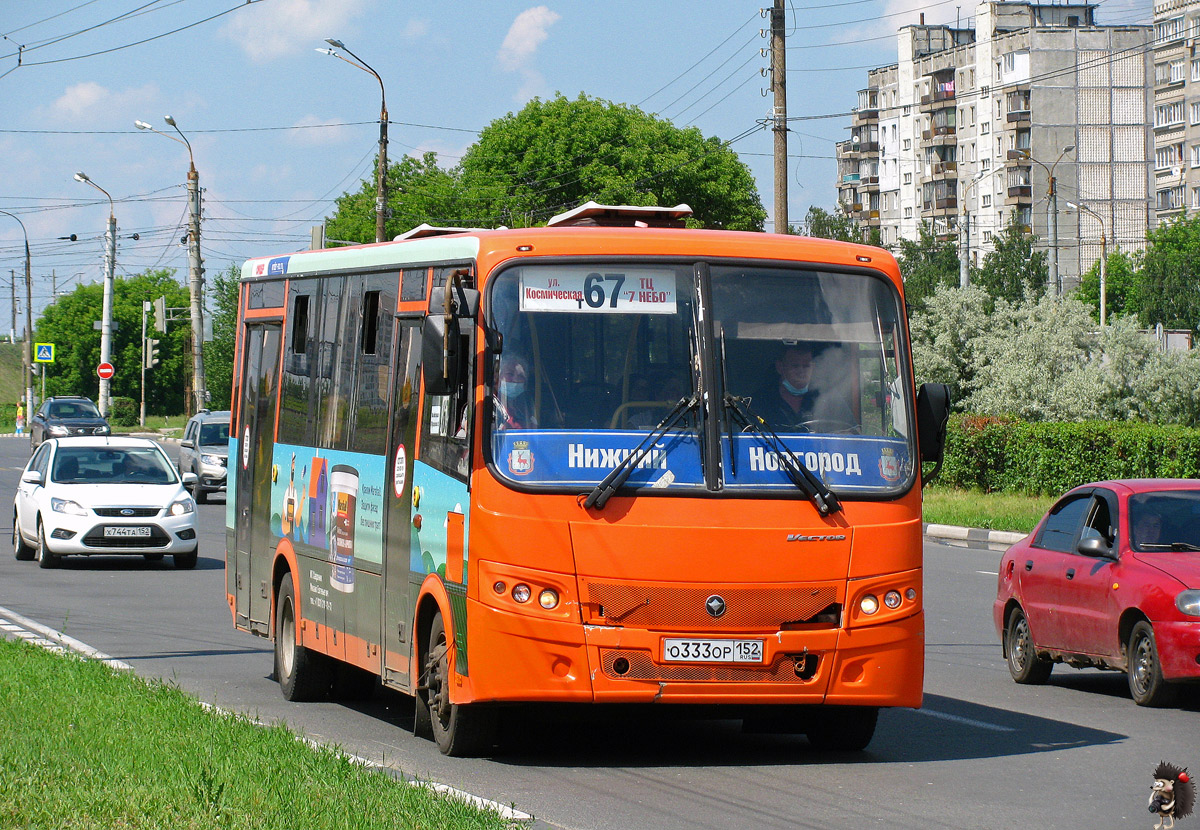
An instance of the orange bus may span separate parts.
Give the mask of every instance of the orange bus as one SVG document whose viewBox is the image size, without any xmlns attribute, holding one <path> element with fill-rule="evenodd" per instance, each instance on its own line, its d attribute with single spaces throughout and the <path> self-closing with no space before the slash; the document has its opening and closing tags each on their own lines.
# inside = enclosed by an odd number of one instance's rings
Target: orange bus
<svg viewBox="0 0 1200 830">
<path fill-rule="evenodd" d="M 452 756 L 490 753 L 505 707 L 526 701 L 712 705 L 755 731 L 804 731 L 816 746 L 861 749 L 872 739 L 880 707 L 919 707 L 923 681 L 921 461 L 940 462 L 948 404 L 943 386 L 914 388 L 900 275 L 895 260 L 882 249 L 792 236 L 687 229 L 688 208 L 607 208 L 590 203 L 537 228 L 484 230 L 422 228 L 389 242 L 250 259 L 242 268 L 228 481 L 226 591 L 235 627 L 274 640 L 275 675 L 287 700 L 312 699 L 378 682 L 415 698 L 414 729 Z"/>
</svg>

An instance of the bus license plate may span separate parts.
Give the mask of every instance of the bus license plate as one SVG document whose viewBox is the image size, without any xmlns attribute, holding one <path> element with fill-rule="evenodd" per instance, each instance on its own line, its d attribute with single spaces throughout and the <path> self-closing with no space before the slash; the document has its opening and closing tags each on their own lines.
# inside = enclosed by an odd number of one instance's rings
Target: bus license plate
<svg viewBox="0 0 1200 830">
<path fill-rule="evenodd" d="M 109 526 L 104 528 L 104 537 L 149 537 L 152 535 L 150 527 L 144 526 Z"/>
<path fill-rule="evenodd" d="M 668 639 L 663 642 L 663 662 L 706 662 L 729 663 L 763 663 L 763 640 Z"/>
</svg>

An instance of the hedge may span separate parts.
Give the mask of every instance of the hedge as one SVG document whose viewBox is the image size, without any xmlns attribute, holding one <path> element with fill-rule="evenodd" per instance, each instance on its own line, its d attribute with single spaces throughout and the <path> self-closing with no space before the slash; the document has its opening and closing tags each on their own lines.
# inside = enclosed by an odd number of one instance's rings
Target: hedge
<svg viewBox="0 0 1200 830">
<path fill-rule="evenodd" d="M 1027 422 L 1013 418 L 955 415 L 950 420 L 945 459 L 939 482 L 963 488 L 1053 496 L 1085 482 L 1118 478 L 1200 478 L 1200 429 L 1131 422 Z"/>
</svg>

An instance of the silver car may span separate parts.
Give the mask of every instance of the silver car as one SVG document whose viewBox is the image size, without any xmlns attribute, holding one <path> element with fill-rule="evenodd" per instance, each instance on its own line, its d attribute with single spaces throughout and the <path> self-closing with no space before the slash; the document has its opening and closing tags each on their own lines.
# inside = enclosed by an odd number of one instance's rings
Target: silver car
<svg viewBox="0 0 1200 830">
<path fill-rule="evenodd" d="M 193 472 L 197 480 L 191 487 L 196 503 L 207 503 L 209 492 L 225 492 L 227 480 L 227 462 L 229 438 L 230 412 L 226 411 L 211 412 L 203 409 L 188 421 L 180 445 L 178 466 L 180 473 Z"/>
</svg>

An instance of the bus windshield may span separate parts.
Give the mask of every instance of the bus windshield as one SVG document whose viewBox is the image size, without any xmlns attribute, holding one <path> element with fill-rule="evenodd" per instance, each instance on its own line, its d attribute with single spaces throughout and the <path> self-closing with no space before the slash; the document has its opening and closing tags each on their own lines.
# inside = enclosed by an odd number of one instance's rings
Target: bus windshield
<svg viewBox="0 0 1200 830">
<path fill-rule="evenodd" d="M 834 273 L 792 264 L 615 262 L 523 265 L 502 272 L 491 281 L 488 324 L 499 334 L 500 354 L 492 354 L 489 374 L 491 463 L 500 476 L 514 483 L 556 489 L 594 486 L 627 457 L 663 419 L 693 397 L 704 403 L 689 407 L 651 447 L 643 449 L 624 487 L 648 493 L 692 488 L 729 493 L 769 490 L 804 497 L 780 456 L 789 453 L 836 492 L 892 496 L 912 485 L 915 450 L 908 425 L 912 420 L 900 300 L 889 281 L 871 273 Z M 719 452 L 705 453 L 705 442 L 720 443 Z"/>
</svg>

